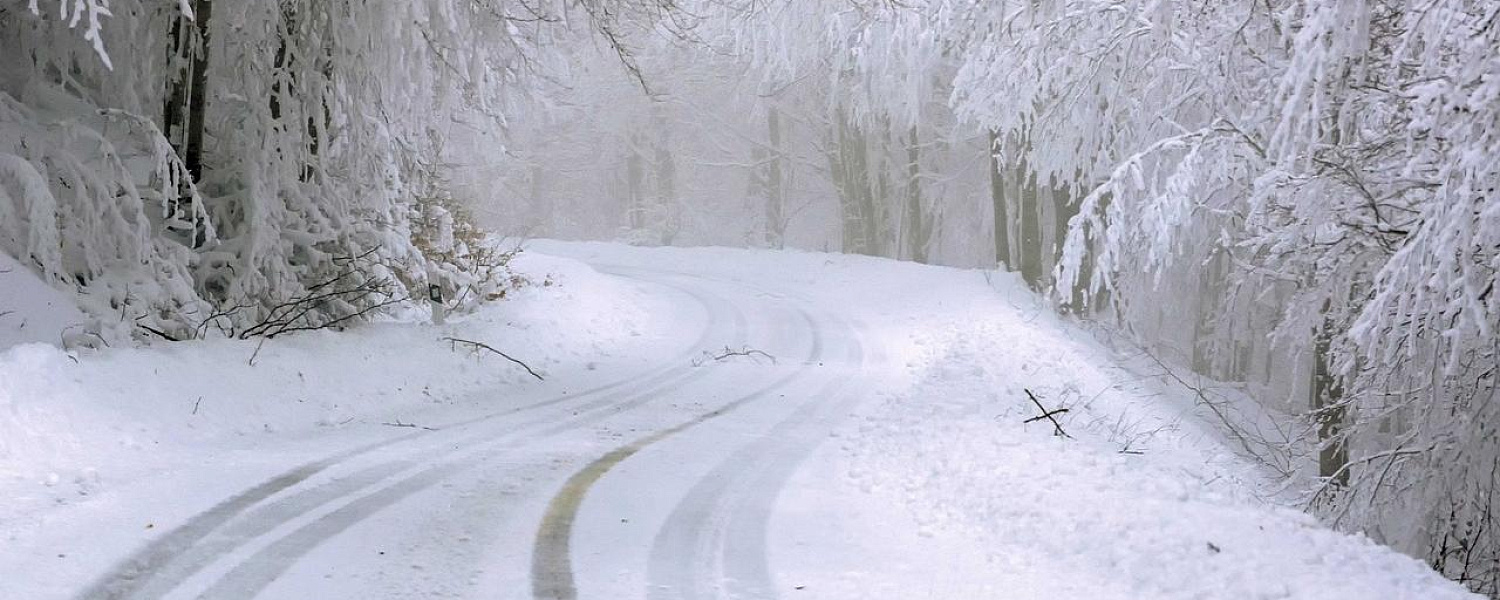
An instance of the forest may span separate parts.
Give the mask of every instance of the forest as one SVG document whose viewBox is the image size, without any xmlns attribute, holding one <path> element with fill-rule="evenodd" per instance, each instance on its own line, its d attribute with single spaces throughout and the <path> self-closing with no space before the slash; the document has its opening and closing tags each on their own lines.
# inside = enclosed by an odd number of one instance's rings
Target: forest
<svg viewBox="0 0 1500 600">
<path fill-rule="evenodd" d="M 346 325 L 413 306 L 435 284 L 464 311 L 512 287 L 507 238 L 607 239 L 640 245 L 723 246 L 837 252 L 1016 274 L 1054 309 L 1126 351 L 1146 354 L 1214 411 L 1241 451 L 1278 472 L 1302 506 L 1329 524 L 1401 550 L 1478 593 L 1500 599 L 1500 405 L 1495 399 L 1500 359 L 1500 2 L 1490 0 L 426 0 L 6 0 L 0 3 L 0 250 L 79 302 L 91 324 L 65 341 L 76 346 L 159 344 L 209 337 L 257 338 Z M 1228 399 L 1246 396 L 1276 418 L 1268 429 Z"/>
</svg>

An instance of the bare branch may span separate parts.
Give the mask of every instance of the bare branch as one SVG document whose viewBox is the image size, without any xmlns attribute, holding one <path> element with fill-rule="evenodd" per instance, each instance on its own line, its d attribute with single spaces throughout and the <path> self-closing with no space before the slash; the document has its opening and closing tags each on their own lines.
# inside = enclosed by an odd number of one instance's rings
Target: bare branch
<svg viewBox="0 0 1500 600">
<path fill-rule="evenodd" d="M 475 341 L 450 337 L 443 337 L 442 341 L 448 341 L 456 345 L 460 343 L 468 345 L 477 350 L 483 349 L 498 355 L 522 367 L 531 375 L 541 382 L 544 378 L 525 363 L 484 343 Z"/>
<path fill-rule="evenodd" d="M 1067 407 L 1054 410 L 1048 410 L 1029 389 L 1024 389 L 1025 393 L 1043 414 L 1040 416 L 1024 421 L 1028 423 L 1044 418 L 1050 421 L 1054 425 L 1055 431 L 1054 435 L 1072 439 L 1070 435 L 1066 433 L 1060 423 L 1056 419 L 1054 415 L 1068 411 Z"/>
</svg>

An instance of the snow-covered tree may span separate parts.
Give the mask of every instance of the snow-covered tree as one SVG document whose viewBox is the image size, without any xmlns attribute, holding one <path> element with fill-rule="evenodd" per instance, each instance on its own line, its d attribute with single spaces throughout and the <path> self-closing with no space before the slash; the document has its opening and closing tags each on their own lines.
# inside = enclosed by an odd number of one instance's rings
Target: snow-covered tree
<svg viewBox="0 0 1500 600">
<path fill-rule="evenodd" d="M 91 0 L 0 4 L 0 36 L 5 46 L 0 94 L 0 157 L 7 176 L 0 183 L 0 248 L 26 262 L 59 286 L 76 290 L 106 339 L 149 336 L 183 339 L 215 328 L 243 333 L 252 325 L 291 314 L 299 327 L 325 326 L 405 298 L 434 272 L 450 286 L 459 267 L 425 254 L 413 243 L 412 214 L 424 214 L 423 200 L 443 197 L 432 171 L 445 163 L 442 152 L 458 121 L 486 121 L 484 128 L 501 130 L 524 81 L 548 76 L 537 72 L 553 36 L 566 27 L 569 14 L 563 3 L 489 1 L 472 3 L 287 0 L 216 2 L 209 0 Z M 606 32 L 622 11 L 649 10 L 660 3 L 609 0 L 587 3 L 577 22 Z"/>
<path fill-rule="evenodd" d="M 1002 265 L 1053 296 L 1061 309 L 1123 330 L 1165 359 L 1237 386 L 1303 424 L 1285 440 L 1239 440 L 1306 484 L 1309 505 L 1332 521 L 1404 549 L 1481 592 L 1500 596 L 1500 547 L 1496 543 L 1500 405 L 1492 401 L 1500 368 L 1500 198 L 1500 4 L 1491 0 L 901 0 L 595 0 L 366 3 L 354 0 L 93 0 L 0 4 L 0 249 L 82 296 L 104 335 L 191 335 L 209 321 L 243 329 L 343 278 L 353 262 L 385 292 L 330 299 L 308 314 L 323 324 L 377 306 L 433 275 L 454 290 L 477 277 L 463 203 L 502 229 L 648 242 L 789 245 L 962 265 Z"/>
<path fill-rule="evenodd" d="M 926 165 L 923 131 L 982 140 L 971 152 L 997 156 L 986 185 L 988 212 L 944 220 L 934 235 L 962 239 L 972 250 L 978 240 L 948 224 L 994 221 L 986 249 L 1039 287 L 1050 288 L 1064 307 L 1112 321 L 1162 353 L 1216 379 L 1242 383 L 1267 403 L 1305 418 L 1304 438 L 1248 449 L 1275 453 L 1298 447 L 1317 483 L 1308 493 L 1314 507 L 1337 523 L 1372 533 L 1486 593 L 1500 593 L 1494 537 L 1496 494 L 1495 378 L 1500 205 L 1495 198 L 1500 5 L 1493 2 L 1376 0 L 1298 0 L 1199 2 L 1172 0 L 1039 0 L 1031 1 L 919 0 L 911 2 L 774 2 L 736 20 L 742 49 L 767 80 L 818 87 L 828 109 L 829 176 L 841 198 L 844 250 L 915 256 L 899 239 L 902 224 L 923 221 L 900 202 L 903 181 L 940 179 L 960 171 L 954 163 Z M 920 161 L 922 177 L 901 173 Z"/>
</svg>

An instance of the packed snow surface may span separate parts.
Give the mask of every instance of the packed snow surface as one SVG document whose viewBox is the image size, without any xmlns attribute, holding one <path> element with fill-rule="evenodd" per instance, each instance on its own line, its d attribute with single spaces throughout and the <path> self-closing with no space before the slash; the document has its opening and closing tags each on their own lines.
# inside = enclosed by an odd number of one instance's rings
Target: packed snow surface
<svg viewBox="0 0 1500 600">
<path fill-rule="evenodd" d="M 415 312 L 392 321 L 260 341 L 215 340 L 67 353 L 44 339 L 5 338 L 0 363 L 0 598 L 971 598 L 1461 598 L 1470 596 L 1420 563 L 1278 504 L 1273 478 L 1226 440 L 1189 392 L 1106 348 L 1087 329 L 1062 321 L 1009 274 L 930 267 L 855 256 L 724 249 L 649 249 L 602 243 L 535 242 L 515 265 L 535 282 L 511 299 L 433 327 Z M 52 302 L 45 287 L 5 287 L 7 303 Z M 490 351 L 448 338 L 480 342 L 527 363 L 543 380 Z M 31 308 L 62 326 L 77 315 Z M 1030 397 L 1055 414 L 1064 437 Z"/>
</svg>

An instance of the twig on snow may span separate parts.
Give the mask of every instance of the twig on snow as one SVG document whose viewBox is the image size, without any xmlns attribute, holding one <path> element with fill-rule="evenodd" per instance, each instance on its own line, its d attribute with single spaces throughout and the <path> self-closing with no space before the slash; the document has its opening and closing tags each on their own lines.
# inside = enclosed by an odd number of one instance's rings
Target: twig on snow
<svg viewBox="0 0 1500 600">
<path fill-rule="evenodd" d="M 1027 424 L 1045 419 L 1050 419 L 1055 415 L 1069 412 L 1070 409 L 1066 408 L 1060 408 L 1045 413 L 1039 416 L 1026 419 L 1026 420 L 1022 422 Z"/>
<path fill-rule="evenodd" d="M 772 355 L 761 350 L 745 347 L 739 350 L 733 350 L 726 345 L 721 354 L 715 354 L 709 351 L 704 351 L 701 357 L 693 361 L 693 367 L 701 366 L 711 360 L 717 362 L 721 362 L 727 359 L 735 357 L 763 357 L 769 360 L 773 364 L 777 363 L 776 358 Z"/>
<path fill-rule="evenodd" d="M 409 428 L 420 429 L 430 431 L 437 431 L 437 429 L 432 427 L 422 426 L 410 423 L 405 423 L 398 419 L 393 422 L 383 422 L 382 425 L 386 426 L 402 428 Z"/>
<path fill-rule="evenodd" d="M 254 366 L 257 356 L 265 342 L 270 337 L 261 337 L 254 351 L 248 361 L 248 366 Z"/>
<path fill-rule="evenodd" d="M 458 343 L 468 344 L 476 350 L 480 349 L 487 350 L 504 358 L 522 367 L 531 375 L 540 381 L 545 379 L 525 363 L 498 350 L 484 343 L 468 340 L 450 337 L 445 337 L 441 340 L 452 342 L 455 346 Z"/>
<path fill-rule="evenodd" d="M 159 337 L 167 341 L 176 342 L 181 341 L 180 339 L 162 330 L 143 324 L 137 323 L 136 325 L 142 329 Z"/>
<path fill-rule="evenodd" d="M 1055 427 L 1055 435 L 1071 439 L 1070 435 L 1066 433 L 1060 423 L 1055 419 L 1054 415 L 1068 411 L 1067 407 L 1049 411 L 1045 406 L 1043 406 L 1034 394 L 1028 389 L 1024 389 L 1025 393 L 1043 414 L 1025 421 L 1027 423 L 1033 422 L 1044 418 L 1048 419 Z"/>
</svg>

